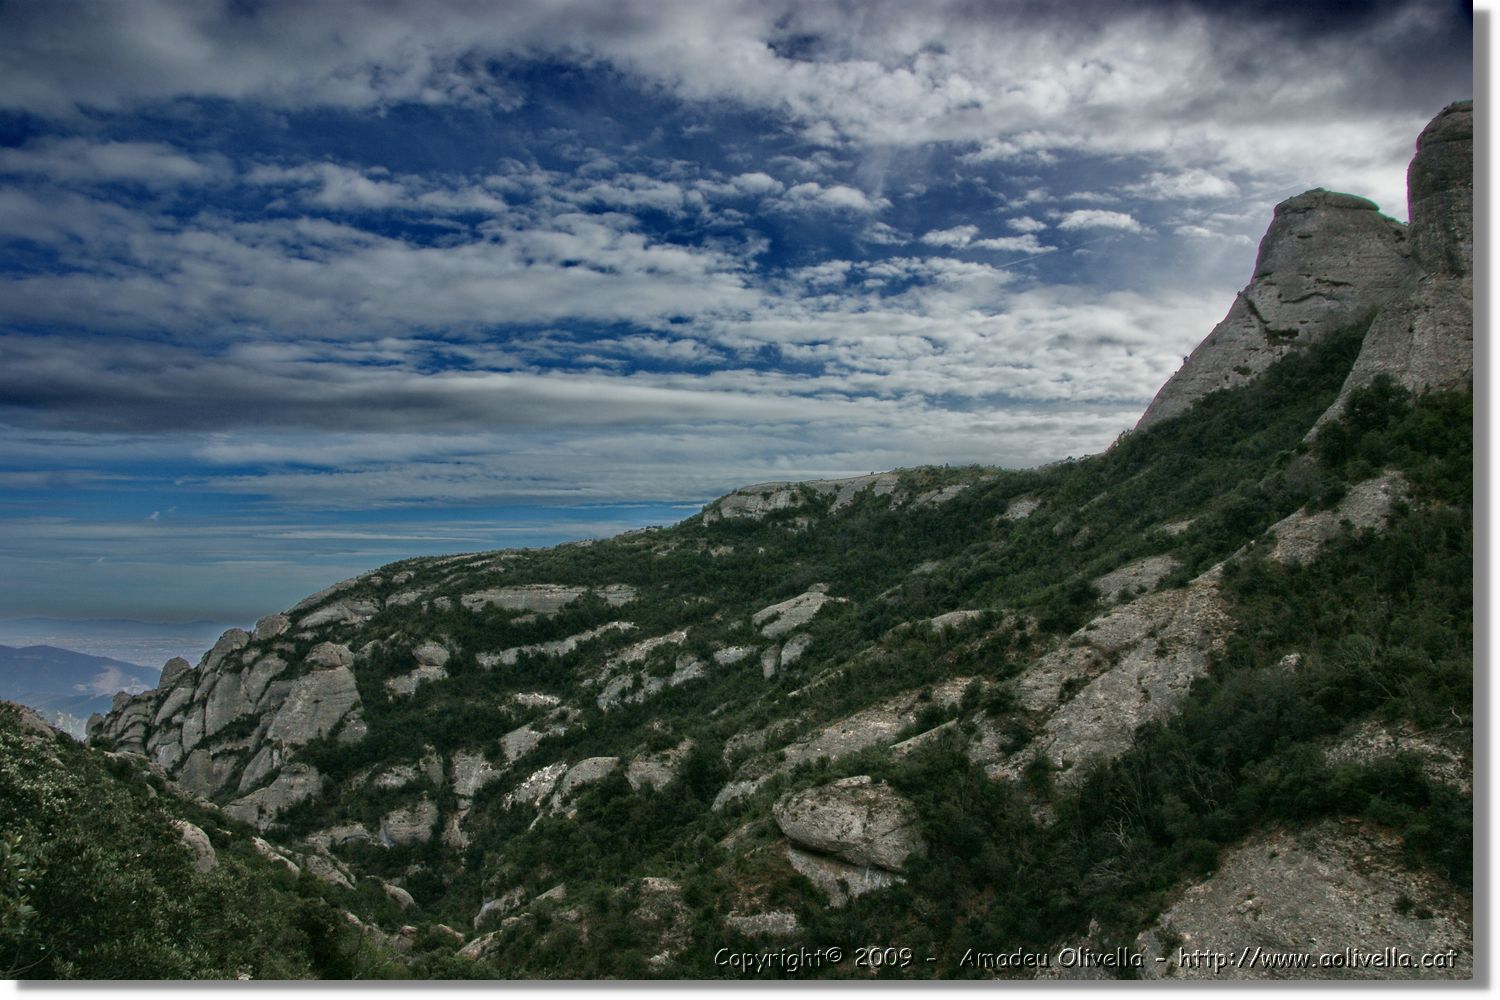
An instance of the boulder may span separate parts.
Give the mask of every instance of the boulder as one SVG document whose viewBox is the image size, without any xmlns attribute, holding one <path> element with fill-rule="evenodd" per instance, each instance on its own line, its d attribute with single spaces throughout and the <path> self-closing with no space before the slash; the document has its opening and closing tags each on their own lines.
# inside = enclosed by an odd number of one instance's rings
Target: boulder
<svg viewBox="0 0 1500 1000">
<path fill-rule="evenodd" d="M 380 885 L 384 894 L 393 901 L 402 909 L 408 909 L 416 905 L 414 899 L 406 889 L 380 879 Z"/>
<path fill-rule="evenodd" d="M 807 878 L 828 898 L 830 906 L 840 909 L 852 898 L 902 882 L 903 877 L 883 868 L 865 865 L 853 865 L 834 857 L 800 849 L 797 845 L 789 843 L 786 848 L 786 858 L 793 869 Z"/>
<path fill-rule="evenodd" d="M 182 843 L 192 856 L 194 869 L 200 873 L 205 873 L 215 868 L 217 864 L 216 853 L 206 833 L 199 827 L 185 820 L 177 819 L 172 821 L 173 826 L 178 830 Z"/>
<path fill-rule="evenodd" d="M 203 657 L 198 666 L 199 670 L 206 673 L 216 671 L 227 657 L 248 645 L 250 638 L 250 634 L 240 628 L 231 628 L 224 632 L 209 651 Z"/>
<path fill-rule="evenodd" d="M 182 657 L 178 656 L 171 658 L 163 665 L 157 689 L 165 690 L 173 685 L 182 677 L 192 671 L 193 668 L 189 661 Z"/>
<path fill-rule="evenodd" d="M 874 782 L 869 776 L 857 776 L 788 795 L 773 807 L 773 816 L 787 839 L 802 848 L 837 858 L 856 866 L 875 866 L 891 872 L 903 872 L 906 856 L 926 851 L 910 804 L 886 784 Z"/>
<path fill-rule="evenodd" d="M 290 619 L 285 614 L 269 614 L 258 620 L 254 628 L 253 637 L 254 641 L 261 642 L 276 638 L 285 633 L 290 626 Z"/>
</svg>

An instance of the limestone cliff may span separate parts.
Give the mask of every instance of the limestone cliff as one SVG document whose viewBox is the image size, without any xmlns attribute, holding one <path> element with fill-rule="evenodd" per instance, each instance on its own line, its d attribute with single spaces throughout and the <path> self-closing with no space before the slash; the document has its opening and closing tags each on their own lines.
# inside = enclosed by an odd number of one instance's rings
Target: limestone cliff
<svg viewBox="0 0 1500 1000">
<path fill-rule="evenodd" d="M 1330 415 L 1341 412 L 1348 393 L 1385 372 L 1412 390 L 1461 388 L 1472 380 L 1472 102 L 1459 102 L 1442 111 L 1423 131 L 1408 171 L 1409 225 L 1381 216 L 1373 203 L 1357 197 L 1315 189 L 1281 203 L 1260 246 L 1254 274 L 1225 317 L 1160 390 L 1139 421 L 1137 430 L 1181 414 L 1209 392 L 1242 384 L 1259 376 L 1278 358 L 1351 324 L 1370 321 L 1360 357 Z"/>
</svg>

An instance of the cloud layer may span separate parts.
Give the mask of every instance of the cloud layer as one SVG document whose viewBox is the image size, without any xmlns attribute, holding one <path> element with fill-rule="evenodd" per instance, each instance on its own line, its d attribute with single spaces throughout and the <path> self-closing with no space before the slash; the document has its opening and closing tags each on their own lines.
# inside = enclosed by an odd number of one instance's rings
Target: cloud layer
<svg viewBox="0 0 1500 1000">
<path fill-rule="evenodd" d="M 364 559 L 480 544 L 478 536 L 428 531 L 420 512 L 652 502 L 683 510 L 746 481 L 848 474 L 933 461 L 1031 464 L 1106 447 L 1228 307 L 1276 201 L 1313 185 L 1353 190 L 1404 217 L 1404 168 L 1420 125 L 1468 88 L 1471 23 L 1463 11 L 1435 2 L 1382 2 L 1357 11 L 1308 4 L 875 2 L 858 7 L 761 2 L 325 3 L 144 1 L 127 5 L 71 2 L 0 7 L 0 426 L 0 508 L 19 539 L 2 556 L 35 578 L 48 565 L 119 565 L 175 527 L 225 540 L 223 561 L 264 567 L 296 556 L 298 580 Z M 350 550 L 358 511 L 385 511 L 380 551 Z M 568 523 L 554 538 L 661 513 L 653 507 Z M 174 543 L 198 590 L 210 571 Z M 68 593 L 62 572 L 36 593 Z M 272 541 L 230 545 L 237 530 Z"/>
</svg>

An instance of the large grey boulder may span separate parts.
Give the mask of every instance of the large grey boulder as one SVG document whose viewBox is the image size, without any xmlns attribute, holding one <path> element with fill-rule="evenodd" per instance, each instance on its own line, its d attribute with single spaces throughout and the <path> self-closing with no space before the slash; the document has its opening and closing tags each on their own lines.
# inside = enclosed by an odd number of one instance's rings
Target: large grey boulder
<svg viewBox="0 0 1500 1000">
<path fill-rule="evenodd" d="M 903 872 L 907 855 L 924 852 L 926 847 L 917 829 L 915 813 L 909 803 L 886 784 L 874 782 L 869 776 L 856 776 L 792 794 L 778 802 L 773 809 L 774 820 L 790 841 L 805 849 L 832 856 L 856 866 L 874 866 L 893 872 Z"/>
<path fill-rule="evenodd" d="M 251 636 L 244 629 L 232 628 L 225 631 L 200 661 L 198 669 L 205 673 L 215 671 L 227 657 L 248 645 Z"/>
<path fill-rule="evenodd" d="M 217 866 L 217 855 L 207 835 L 201 828 L 185 820 L 177 819 L 172 821 L 174 827 L 178 830 L 182 843 L 192 856 L 195 870 L 201 873 L 206 873 Z"/>
<path fill-rule="evenodd" d="M 192 671 L 192 665 L 183 657 L 178 656 L 170 658 L 163 666 L 158 684 L 158 690 L 165 690 L 173 685 L 182 677 Z"/>
<path fill-rule="evenodd" d="M 278 637 L 286 632 L 290 625 L 289 617 L 282 614 L 271 614 L 263 617 L 257 621 L 253 634 L 253 639 L 258 642 L 265 641 Z"/>
</svg>

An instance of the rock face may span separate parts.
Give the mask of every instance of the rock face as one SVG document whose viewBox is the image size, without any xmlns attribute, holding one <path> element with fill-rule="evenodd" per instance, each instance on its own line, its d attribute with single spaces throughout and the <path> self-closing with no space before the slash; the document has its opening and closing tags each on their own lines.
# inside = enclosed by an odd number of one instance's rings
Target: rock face
<svg viewBox="0 0 1500 1000">
<path fill-rule="evenodd" d="M 1431 876 L 1413 872 L 1399 863 L 1400 844 L 1394 836 L 1326 821 L 1298 836 L 1280 829 L 1252 837 L 1224 857 L 1217 871 L 1205 881 L 1189 887 L 1135 943 L 1146 957 L 1142 973 L 1149 978 L 1200 979 L 1463 979 L 1473 975 L 1473 940 L 1466 925 L 1468 905 Z M 1413 959 L 1453 951 L 1452 964 L 1442 968 L 1363 967 L 1354 961 L 1337 967 L 1285 966 L 1281 956 L 1341 955 L 1350 946 L 1372 956 L 1390 948 Z M 1205 950 L 1239 957 L 1248 949 L 1249 960 L 1218 970 L 1183 955 Z M 1267 961 L 1256 961 L 1257 948 Z"/>
<path fill-rule="evenodd" d="M 777 803 L 772 812 L 777 824 L 789 840 L 803 849 L 829 855 L 854 866 L 874 866 L 890 872 L 903 872 L 906 856 L 926 850 L 915 824 L 915 815 L 909 803 L 888 786 L 876 783 L 868 776 L 846 778 L 791 795 Z"/>
<path fill-rule="evenodd" d="M 1091 759 L 1108 760 L 1130 748 L 1137 726 L 1175 711 L 1189 692 L 1192 681 L 1206 673 L 1212 653 L 1220 648 L 1232 625 L 1219 594 L 1220 569 L 1216 566 L 1184 588 L 1148 594 L 1098 617 L 1072 636 L 1064 646 L 1035 660 L 1013 684 L 1019 705 L 1031 712 L 1050 713 L 1031 746 L 985 768 L 992 777 L 1018 778 L 1032 759 L 1040 757 L 1070 781 L 1082 775 L 1081 764 Z M 983 761 L 988 754 L 981 742 L 970 755 Z"/>
<path fill-rule="evenodd" d="M 1407 281 L 1413 270 L 1404 225 L 1379 214 L 1374 204 L 1364 199 L 1315 189 L 1280 203 L 1261 243 L 1252 281 L 1239 294 L 1226 317 L 1193 352 L 1180 370 L 1163 386 L 1136 426 L 1140 429 L 1183 412 L 1211 391 L 1237 386 L 1256 378 L 1287 352 L 1372 315 Z"/>
<path fill-rule="evenodd" d="M 1408 171 L 1408 226 L 1381 216 L 1370 201 L 1316 189 L 1281 203 L 1262 242 L 1253 277 L 1227 315 L 1160 391 L 1137 424 L 1138 429 L 1179 414 L 1210 392 L 1252 380 L 1289 350 L 1311 343 L 1337 329 L 1367 320 L 1371 322 L 1349 380 L 1324 420 L 1342 413 L 1349 393 L 1386 373 L 1411 390 L 1464 389 L 1472 383 L 1473 107 L 1467 100 L 1447 107 L 1423 130 Z"/>
<path fill-rule="evenodd" d="M 1415 267 L 1391 303 L 1376 316 L 1341 394 L 1320 423 L 1341 413 L 1351 392 L 1385 373 L 1412 391 L 1468 389 L 1473 378 L 1473 102 L 1462 102 L 1445 109 L 1422 133 L 1408 171 L 1409 243 Z"/>
</svg>

